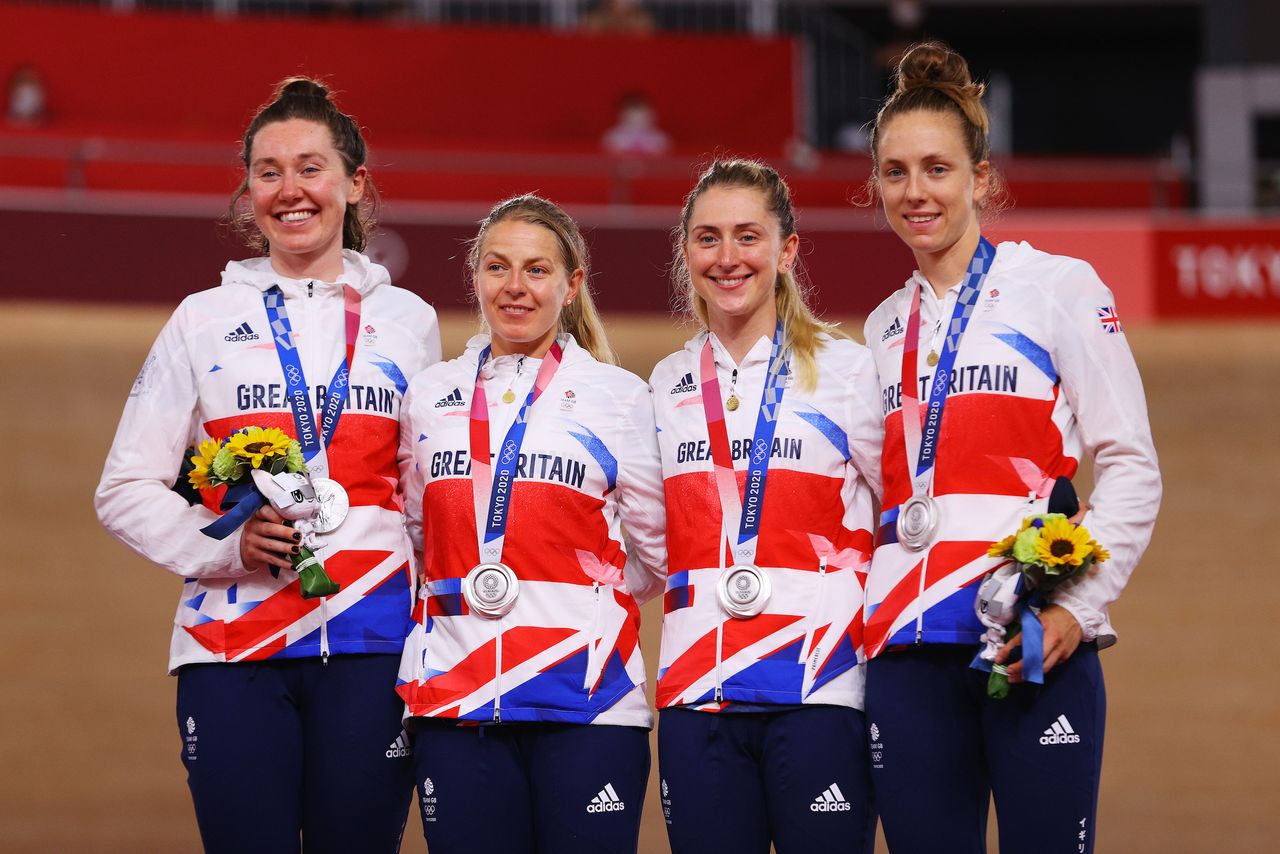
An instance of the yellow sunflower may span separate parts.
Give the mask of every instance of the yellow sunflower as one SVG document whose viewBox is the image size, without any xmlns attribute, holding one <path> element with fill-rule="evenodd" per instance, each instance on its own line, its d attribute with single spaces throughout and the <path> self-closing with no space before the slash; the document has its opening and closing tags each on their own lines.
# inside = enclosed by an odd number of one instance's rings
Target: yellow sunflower
<svg viewBox="0 0 1280 854">
<path fill-rule="evenodd" d="M 200 442 L 195 454 L 189 458 L 194 467 L 188 474 L 189 483 L 197 489 L 206 489 L 212 486 L 209 480 L 209 468 L 221 445 L 218 440 L 207 439 Z"/>
<path fill-rule="evenodd" d="M 1002 557 L 1011 554 L 1017 537 L 1017 533 L 1008 536 L 1001 540 L 990 545 L 986 554 L 991 557 Z"/>
<path fill-rule="evenodd" d="M 1110 558 L 1110 552 L 1095 541 L 1091 539 L 1088 544 L 1092 547 L 1092 553 L 1096 564 L 1107 560 Z"/>
<path fill-rule="evenodd" d="M 264 459 L 287 454 L 291 438 L 278 428 L 268 428 L 250 427 L 243 431 L 232 435 L 228 443 L 232 455 L 250 462 L 254 468 L 261 468 Z"/>
<path fill-rule="evenodd" d="M 1092 550 L 1088 531 L 1073 524 L 1064 518 L 1047 520 L 1042 527 L 1040 537 L 1037 543 L 1037 554 L 1040 561 L 1047 567 L 1059 566 L 1066 564 L 1079 567 L 1083 560 L 1091 554 Z"/>
</svg>

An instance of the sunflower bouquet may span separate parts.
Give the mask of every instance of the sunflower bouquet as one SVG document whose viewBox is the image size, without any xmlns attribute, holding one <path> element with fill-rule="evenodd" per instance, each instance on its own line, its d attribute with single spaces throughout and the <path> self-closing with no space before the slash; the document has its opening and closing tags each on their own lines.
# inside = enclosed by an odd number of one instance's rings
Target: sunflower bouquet
<svg viewBox="0 0 1280 854">
<path fill-rule="evenodd" d="M 203 531 L 210 536 L 222 539 L 241 526 L 256 509 L 269 501 L 302 535 L 298 553 L 290 556 L 292 566 L 298 574 L 303 598 L 314 598 L 339 592 L 340 586 L 331 580 L 315 553 L 319 547 L 311 521 L 319 514 L 320 508 L 299 443 L 279 429 L 250 426 L 241 429 L 225 439 L 209 439 L 200 442 L 190 460 L 189 483 L 198 490 L 209 490 L 224 486 L 229 487 L 221 505 L 226 514 Z M 271 566 L 272 575 L 278 577 L 279 568 Z"/>
<path fill-rule="evenodd" d="M 1047 513 L 1025 518 L 1019 531 L 990 545 L 988 556 L 1010 559 L 986 577 L 979 589 L 976 610 L 987 631 L 984 635 L 985 647 L 974 660 L 973 667 L 990 671 L 987 692 L 991 698 L 1002 699 L 1009 694 L 1007 666 L 994 662 L 999 647 L 1023 632 L 1024 668 L 1028 681 L 1043 682 L 1042 631 L 1037 614 L 1047 595 L 1063 582 L 1086 574 L 1095 565 L 1109 559 L 1108 551 L 1095 541 L 1087 529 L 1072 522 L 1062 513 Z"/>
</svg>

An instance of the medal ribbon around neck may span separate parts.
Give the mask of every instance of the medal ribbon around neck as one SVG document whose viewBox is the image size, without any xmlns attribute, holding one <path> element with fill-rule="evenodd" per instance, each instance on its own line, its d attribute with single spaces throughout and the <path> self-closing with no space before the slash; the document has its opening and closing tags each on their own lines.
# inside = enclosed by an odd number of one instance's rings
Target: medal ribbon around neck
<svg viewBox="0 0 1280 854">
<path fill-rule="evenodd" d="M 490 463 L 489 408 L 481 374 L 492 347 L 485 347 L 479 357 L 470 412 L 470 439 L 471 473 L 481 563 L 500 563 L 502 555 L 516 469 L 527 426 L 530 408 L 549 385 L 563 358 L 563 349 L 555 341 L 544 357 L 534 383 L 504 439 L 496 460 Z"/>
<path fill-rule="evenodd" d="M 961 341 L 981 291 L 981 285 L 995 257 L 995 249 L 985 237 L 981 237 L 971 260 L 950 320 L 943 349 L 933 376 L 925 413 L 920 414 L 917 366 L 920 332 L 920 307 L 923 284 L 918 285 L 913 296 L 903 349 L 901 375 L 903 432 L 908 470 L 912 483 L 913 496 L 927 496 L 932 484 L 941 421 L 949 391 L 949 380 Z"/>
<path fill-rule="evenodd" d="M 783 325 L 779 319 L 773 337 L 766 378 L 748 461 L 747 476 L 743 489 L 739 491 L 720 393 L 720 388 L 709 334 L 701 350 L 700 373 L 703 406 L 707 425 L 714 472 L 723 516 L 725 534 L 731 537 L 733 529 L 738 531 L 737 543 L 729 540 L 735 564 L 753 565 L 757 549 L 764 494 L 778 414 L 785 390 L 785 379 L 789 372 L 790 347 L 784 348 Z"/>
<path fill-rule="evenodd" d="M 350 375 L 360 325 L 361 294 L 349 284 L 343 284 L 344 306 L 345 356 L 327 386 L 327 395 L 319 424 L 316 420 L 288 314 L 282 289 L 276 284 L 264 292 L 263 300 L 278 357 L 286 383 L 287 397 L 301 451 L 308 462 L 326 450 L 335 432 L 349 394 Z M 201 531 L 216 539 L 223 539 L 243 524 L 266 500 L 251 483 L 229 488 L 222 502 L 223 515 Z"/>
</svg>

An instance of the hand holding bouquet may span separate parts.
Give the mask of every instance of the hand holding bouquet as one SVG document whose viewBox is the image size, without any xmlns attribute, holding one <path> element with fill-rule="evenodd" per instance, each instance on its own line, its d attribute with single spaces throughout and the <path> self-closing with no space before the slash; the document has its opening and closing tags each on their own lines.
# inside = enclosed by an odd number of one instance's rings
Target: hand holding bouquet
<svg viewBox="0 0 1280 854">
<path fill-rule="evenodd" d="M 202 441 L 191 460 L 193 467 L 188 476 L 190 483 L 198 489 L 211 489 L 225 485 L 229 488 L 221 505 L 228 513 L 203 530 L 208 535 L 221 539 L 240 527 L 257 508 L 267 501 L 302 535 L 299 554 L 289 556 L 293 567 L 299 574 L 302 596 L 308 599 L 337 593 L 341 587 L 329 578 L 315 552 L 318 548 L 313 521 L 321 511 L 299 444 L 278 428 L 246 427 L 222 441 L 210 439 Z M 278 575 L 278 569 L 271 567 L 272 575 Z"/>
<path fill-rule="evenodd" d="M 1096 564 L 1109 559 L 1109 553 L 1092 538 L 1088 530 L 1070 521 L 1063 513 L 1049 513 L 1025 518 L 1019 531 L 990 546 L 988 556 L 1010 558 L 986 577 L 979 588 L 975 609 L 988 631 L 984 635 L 985 646 L 972 663 L 974 667 L 989 671 L 988 696 L 1002 700 L 1009 692 L 1007 667 L 994 661 L 999 648 L 1022 632 L 1024 669 L 1028 681 L 1043 683 L 1042 629 L 1037 615 L 1048 594 L 1066 580 L 1084 575 Z"/>
</svg>

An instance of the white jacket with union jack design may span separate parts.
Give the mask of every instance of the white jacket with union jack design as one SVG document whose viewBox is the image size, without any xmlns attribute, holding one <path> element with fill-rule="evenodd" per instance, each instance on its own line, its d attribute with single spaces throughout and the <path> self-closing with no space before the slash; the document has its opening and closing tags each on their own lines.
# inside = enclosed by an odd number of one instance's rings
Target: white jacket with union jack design
<svg viewBox="0 0 1280 854">
<path fill-rule="evenodd" d="M 1161 495 L 1161 483 L 1140 376 L 1116 312 L 1114 298 L 1089 265 L 1077 259 L 1046 254 L 1024 243 L 1000 243 L 962 339 L 952 373 L 940 429 L 932 492 L 940 512 L 940 528 L 930 548 L 913 552 L 898 544 L 893 520 L 899 505 L 912 494 L 903 439 L 901 377 L 903 344 L 914 290 L 923 284 L 918 368 L 921 406 L 926 405 L 934 371 L 924 354 L 939 352 L 960 289 L 957 283 L 940 300 L 919 273 L 880 305 L 866 320 L 865 334 L 875 356 L 885 420 L 883 467 L 886 498 L 868 586 L 867 654 L 872 658 L 891 645 L 918 643 L 978 643 L 984 628 L 974 614 L 975 583 L 1000 562 L 985 555 L 989 544 L 1017 531 L 1024 517 L 1044 512 L 1056 477 L 1073 477 L 1086 453 L 1094 459 L 1094 486 L 1083 523 L 1112 556 L 1089 576 L 1066 583 L 1051 597 L 1080 621 L 1084 639 L 1105 646 L 1115 641 L 1106 606 L 1118 597 L 1150 538 Z"/>
<path fill-rule="evenodd" d="M 738 366 L 713 334 L 704 331 L 657 365 L 651 378 L 663 464 L 670 571 L 666 588 L 657 698 L 659 708 L 683 705 L 718 711 L 736 704 L 761 705 L 830 704 L 862 708 L 864 688 L 862 599 L 871 554 L 873 493 L 878 493 L 881 430 L 874 369 L 868 349 L 852 341 L 821 336 L 816 389 L 802 390 L 793 365 L 778 414 L 762 508 L 756 564 L 768 575 L 773 593 L 762 613 L 747 619 L 731 618 L 718 602 L 715 584 L 730 563 L 714 472 L 699 374 L 701 346 L 710 334 L 722 395 L 732 386 L 742 405 L 724 415 L 740 491 L 768 368 L 772 340 L 762 336 Z"/>
<path fill-rule="evenodd" d="M 414 600 L 409 546 L 400 506 L 396 460 L 401 399 L 409 378 L 440 358 L 440 338 L 434 310 L 416 295 L 391 285 L 386 270 L 358 253 L 345 251 L 343 274 L 337 283 L 287 279 L 274 274 L 267 257 L 227 264 L 220 287 L 187 296 L 163 328 L 131 390 L 94 501 L 100 519 L 109 531 L 134 551 L 185 578 L 168 660 L 171 671 L 187 663 L 240 661 L 353 653 L 400 653 Z M 213 520 L 221 489 L 193 507 L 172 489 L 188 446 L 207 437 L 222 438 L 245 426 L 278 427 L 293 437 L 297 433 L 286 400 L 286 385 L 263 303 L 264 290 L 280 285 L 314 410 L 320 412 L 330 379 L 346 354 L 343 282 L 361 293 L 361 316 L 346 404 L 328 450 L 330 475 L 344 486 L 352 503 L 348 517 L 335 531 L 318 535 L 325 571 L 342 586 L 338 594 L 320 599 L 303 599 L 295 572 L 247 571 L 239 556 L 240 531 L 218 541 L 200 532 Z"/>
</svg>

